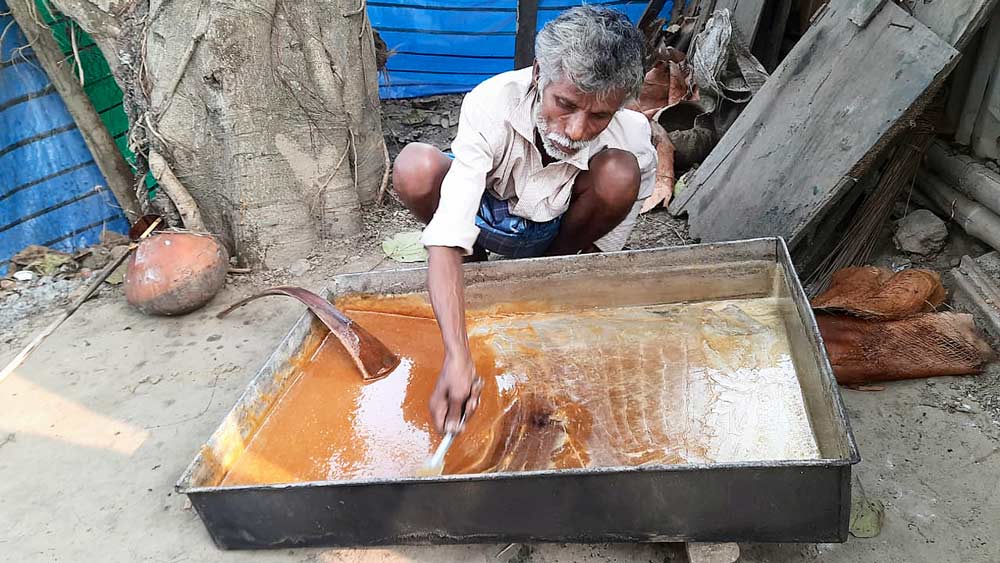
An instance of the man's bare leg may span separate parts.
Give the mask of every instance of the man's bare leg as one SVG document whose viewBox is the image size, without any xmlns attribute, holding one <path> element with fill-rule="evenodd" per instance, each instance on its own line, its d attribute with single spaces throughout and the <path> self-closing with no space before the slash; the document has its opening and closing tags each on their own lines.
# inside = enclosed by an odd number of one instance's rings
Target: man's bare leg
<svg viewBox="0 0 1000 563">
<path fill-rule="evenodd" d="M 441 184 L 453 161 L 435 147 L 424 143 L 411 143 L 404 147 L 395 160 L 392 171 L 394 189 L 402 202 L 414 215 L 417 219 L 426 224 L 430 221 L 439 203 Z"/>
<path fill-rule="evenodd" d="M 574 185 L 569 209 L 562 217 L 559 232 L 547 251 L 547 255 L 561 255 L 597 251 L 594 243 L 621 223 L 636 202 L 640 187 L 641 173 L 635 156 L 629 152 L 617 149 L 604 149 L 591 158 L 588 170 L 579 174 Z"/>
<path fill-rule="evenodd" d="M 435 147 L 424 143 L 409 143 L 398 155 L 393 166 L 393 186 L 399 198 L 417 219 L 426 224 L 430 221 L 439 203 L 441 186 L 444 178 L 451 166 L 452 160 Z M 476 245 L 471 256 L 466 257 L 465 261 L 470 262 L 487 260 L 487 255 L 484 249 Z"/>
<path fill-rule="evenodd" d="M 637 161 L 631 153 L 616 149 L 606 149 L 591 157 L 589 170 L 579 174 L 574 185 L 569 209 L 562 217 L 559 233 L 547 251 L 548 255 L 574 254 L 579 252 L 596 250 L 594 243 L 614 228 L 625 218 L 637 199 L 641 176 Z M 399 198 L 418 220 L 426 224 L 430 221 L 439 203 L 441 184 L 453 161 L 432 145 L 421 143 L 411 143 L 405 147 L 396 158 L 393 169 L 393 186 Z"/>
</svg>

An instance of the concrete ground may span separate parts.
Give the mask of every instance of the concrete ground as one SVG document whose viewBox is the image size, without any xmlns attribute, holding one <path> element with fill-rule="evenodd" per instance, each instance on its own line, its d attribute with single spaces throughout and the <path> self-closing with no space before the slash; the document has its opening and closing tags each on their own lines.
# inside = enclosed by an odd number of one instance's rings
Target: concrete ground
<svg viewBox="0 0 1000 563">
<path fill-rule="evenodd" d="M 275 298 L 253 303 L 224 321 L 213 314 L 251 290 L 251 282 L 235 280 L 208 308 L 182 318 L 148 318 L 129 308 L 117 290 L 86 304 L 0 387 L 0 561 L 23 562 L 37 561 L 172 562 L 188 561 L 433 562 L 495 561 L 502 546 L 405 547 L 378 549 L 303 549 L 262 552 L 221 552 L 214 547 L 196 514 L 173 490 L 173 484 L 303 308 L 290 300 Z M 886 384 L 883 391 L 843 391 L 864 460 L 856 469 L 868 497 L 884 502 L 887 514 L 881 535 L 872 539 L 852 539 L 844 544 L 743 545 L 741 561 L 908 562 L 1000 562 L 1000 428 L 965 391 L 973 388 L 961 377 Z M 568 545 L 514 546 L 501 559 L 522 562 L 645 562 L 684 561 L 676 545 Z M 40 315 L 19 327 L 21 337 L 0 347 L 1 366 L 49 319 Z M 378 256 L 364 256 L 338 268 L 343 271 L 385 267 Z M 328 272 L 301 283 L 316 288 Z M 978 377 L 998 380 L 997 372 Z"/>
</svg>

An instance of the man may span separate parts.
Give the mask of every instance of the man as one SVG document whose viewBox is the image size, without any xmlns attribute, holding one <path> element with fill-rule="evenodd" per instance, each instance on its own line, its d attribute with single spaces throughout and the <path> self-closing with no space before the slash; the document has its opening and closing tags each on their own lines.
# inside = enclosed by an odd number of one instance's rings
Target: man
<svg viewBox="0 0 1000 563">
<path fill-rule="evenodd" d="M 428 283 L 432 306 L 442 334 L 445 356 L 438 382 L 430 401 L 431 416 L 439 431 L 459 432 L 463 414 L 471 415 L 480 397 L 465 326 L 463 257 L 485 258 L 486 250 L 514 258 L 620 250 L 626 241 L 643 201 L 652 191 L 657 160 L 648 122 L 642 115 L 622 107 L 637 96 L 643 83 L 643 39 L 639 31 L 619 12 L 596 6 L 583 6 L 564 11 L 537 34 L 534 67 L 500 74 L 483 82 L 464 98 L 452 157 L 427 144 L 413 143 L 403 149 L 394 163 L 393 180 L 399 198 L 419 220 L 427 224 L 421 239 L 429 254 Z"/>
</svg>

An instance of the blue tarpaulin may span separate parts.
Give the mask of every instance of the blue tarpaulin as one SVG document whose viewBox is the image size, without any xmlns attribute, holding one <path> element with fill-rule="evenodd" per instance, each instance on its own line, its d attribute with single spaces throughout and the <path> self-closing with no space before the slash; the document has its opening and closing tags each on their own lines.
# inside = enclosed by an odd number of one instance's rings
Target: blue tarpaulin
<svg viewBox="0 0 1000 563">
<path fill-rule="evenodd" d="M 367 3 L 370 19 L 392 54 L 388 60 L 387 70 L 380 78 L 380 92 L 383 99 L 423 96 L 435 94 L 467 92 L 488 77 L 513 69 L 517 13 L 517 0 L 422 0 L 415 2 L 373 0 Z M 563 0 L 539 0 L 537 23 L 539 29 L 565 9 L 582 4 Z M 631 0 L 589 2 L 594 5 L 603 5 L 623 12 L 636 22 L 648 2 Z M 667 0 L 660 14 L 670 14 L 672 2 Z"/>
<path fill-rule="evenodd" d="M 10 258 L 28 245 L 37 244 L 68 252 L 97 243 L 103 229 L 126 233 L 129 225 L 94 161 L 74 121 L 29 47 L 25 38 L 10 15 L 0 15 L 0 79 L 0 275 L 6 273 Z M 5 0 L 0 0 L 0 14 L 10 14 Z"/>
</svg>

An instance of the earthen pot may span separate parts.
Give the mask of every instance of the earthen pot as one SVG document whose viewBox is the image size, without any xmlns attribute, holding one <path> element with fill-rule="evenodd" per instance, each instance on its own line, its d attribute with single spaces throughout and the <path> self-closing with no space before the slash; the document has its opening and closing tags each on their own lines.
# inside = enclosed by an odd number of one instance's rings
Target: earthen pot
<svg viewBox="0 0 1000 563">
<path fill-rule="evenodd" d="M 168 315 L 181 315 L 198 309 L 208 303 L 224 285 L 229 263 L 229 256 L 226 248 L 210 235 L 175 232 L 160 232 L 143 240 L 129 260 L 124 288 L 127 301 L 145 314 Z"/>
</svg>

